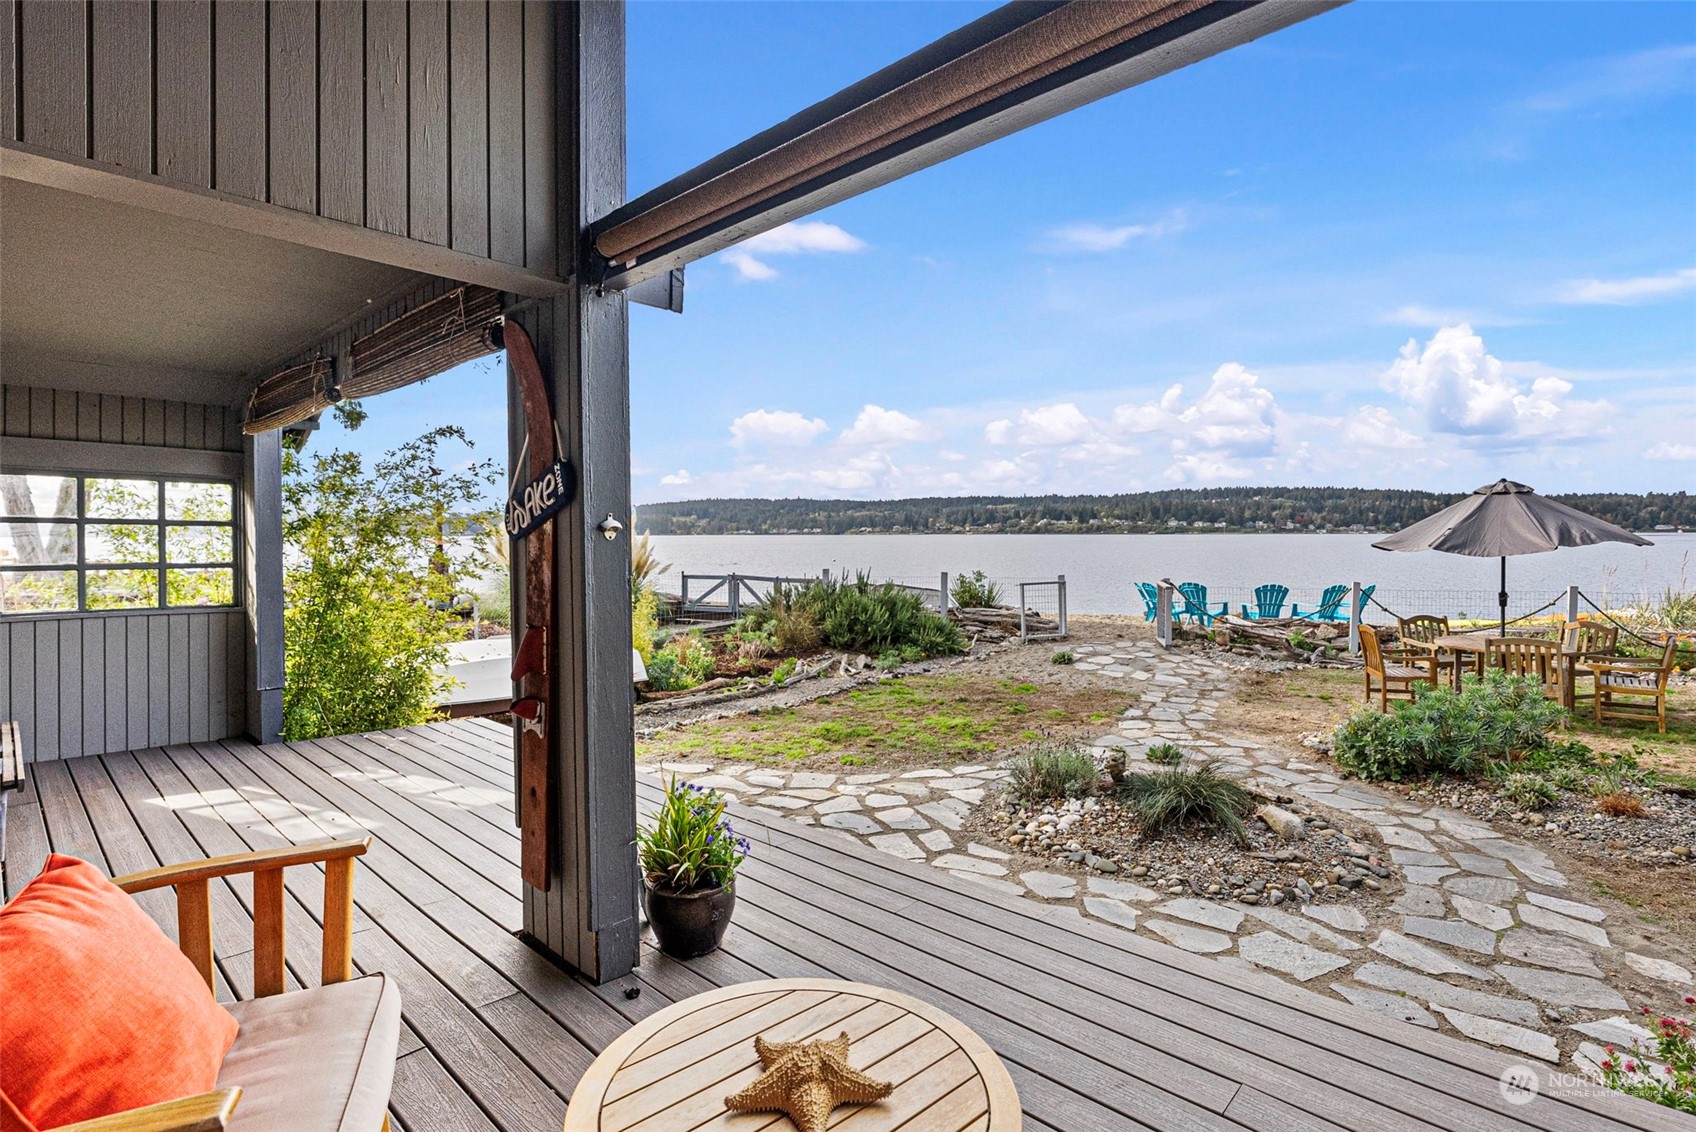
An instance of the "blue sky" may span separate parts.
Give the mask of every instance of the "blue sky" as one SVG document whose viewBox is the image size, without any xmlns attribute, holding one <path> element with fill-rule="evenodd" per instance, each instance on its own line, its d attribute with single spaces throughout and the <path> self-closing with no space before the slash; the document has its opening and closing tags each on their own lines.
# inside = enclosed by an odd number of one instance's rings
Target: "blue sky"
<svg viewBox="0 0 1696 1132">
<path fill-rule="evenodd" d="M 1361 1 L 1000 141 L 689 267 L 686 314 L 632 308 L 633 483 L 637 502 L 717 495 L 851 496 L 1118 491 L 1234 483 L 1334 484 L 1463 490 L 1505 474 L 1548 491 L 1696 489 L 1696 3 L 1394 3 Z M 989 9 L 969 3 L 636 3 L 629 5 L 630 186 L 633 196 Z M 375 401 L 360 447 L 380 447 L 446 419 L 464 422 L 487 453 L 504 443 L 503 409 L 485 367 Z"/>
</svg>

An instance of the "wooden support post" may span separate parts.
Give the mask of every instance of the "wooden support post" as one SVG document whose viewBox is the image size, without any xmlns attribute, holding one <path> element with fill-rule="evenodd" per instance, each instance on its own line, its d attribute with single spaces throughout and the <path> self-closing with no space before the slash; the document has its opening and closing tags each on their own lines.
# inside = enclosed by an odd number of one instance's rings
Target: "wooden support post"
<svg viewBox="0 0 1696 1132">
<path fill-rule="evenodd" d="M 325 986 L 353 978 L 352 945 L 354 906 L 353 896 L 355 857 L 328 860 L 325 865 L 322 961 L 321 966 L 321 981 Z"/>
<path fill-rule="evenodd" d="M 1579 588 L 1575 585 L 1568 585 L 1567 590 L 1567 608 L 1566 621 L 1575 623 L 1578 619 L 1580 598 L 1579 597 Z"/>
<path fill-rule="evenodd" d="M 939 608 L 942 615 L 946 616 L 948 612 L 950 603 L 949 582 L 949 572 L 943 571 L 940 575 L 940 593 Z"/>
<path fill-rule="evenodd" d="M 248 672 L 247 733 L 260 742 L 278 742 L 282 733 L 284 680 L 281 431 L 273 430 L 244 439 L 244 472 L 241 484 L 244 604 L 248 621 Z"/>
<path fill-rule="evenodd" d="M 214 945 L 208 880 L 203 879 L 186 881 L 175 887 L 179 947 L 207 983 L 209 990 L 215 992 L 213 964 L 214 960 Z"/>
<path fill-rule="evenodd" d="M 550 802 L 546 831 L 549 884 L 523 886 L 524 932 L 532 943 L 598 983 L 627 975 L 638 960 L 633 704 L 631 681 L 628 530 L 602 530 L 606 517 L 628 524 L 630 518 L 628 344 L 626 299 L 592 286 L 580 236 L 590 221 L 622 203 L 624 188 L 624 16 L 622 4 L 536 5 L 537 19 L 552 21 L 554 115 L 560 147 L 558 190 L 561 271 L 572 279 L 564 295 L 511 308 L 508 321 L 523 325 L 533 343 L 577 486 L 572 502 L 551 520 L 554 609 L 547 640 L 550 701 L 545 739 Z"/>
</svg>

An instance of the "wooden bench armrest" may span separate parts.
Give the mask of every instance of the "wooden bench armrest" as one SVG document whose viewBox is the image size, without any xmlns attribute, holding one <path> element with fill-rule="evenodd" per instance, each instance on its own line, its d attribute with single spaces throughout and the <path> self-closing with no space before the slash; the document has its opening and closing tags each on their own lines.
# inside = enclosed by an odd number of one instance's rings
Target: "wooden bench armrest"
<svg viewBox="0 0 1696 1132">
<path fill-rule="evenodd" d="M 290 865 L 325 864 L 321 982 L 326 985 L 352 979 L 353 889 L 354 858 L 368 851 L 370 837 L 254 851 L 165 866 L 114 878 L 113 883 L 130 894 L 171 886 L 176 892 L 179 945 L 211 989 L 215 989 L 210 884 L 211 880 L 250 872 L 253 876 L 253 993 L 257 998 L 282 993 L 286 987 L 283 870 Z"/>
<path fill-rule="evenodd" d="M 1666 667 L 1659 661 L 1653 661 L 1642 658 L 1618 658 L 1605 662 L 1587 661 L 1583 664 L 1593 672 L 1613 671 L 1634 673 L 1640 675 L 1661 673 Z"/>
<path fill-rule="evenodd" d="M 117 1113 L 60 1127 L 56 1132 L 221 1132 L 225 1130 L 242 1093 L 240 1088 L 234 1087 Z"/>
<path fill-rule="evenodd" d="M 113 878 L 113 883 L 128 894 L 243 873 L 252 873 L 302 864 L 326 862 L 363 855 L 370 846 L 370 837 L 330 841 L 233 854 L 160 867 Z"/>
</svg>

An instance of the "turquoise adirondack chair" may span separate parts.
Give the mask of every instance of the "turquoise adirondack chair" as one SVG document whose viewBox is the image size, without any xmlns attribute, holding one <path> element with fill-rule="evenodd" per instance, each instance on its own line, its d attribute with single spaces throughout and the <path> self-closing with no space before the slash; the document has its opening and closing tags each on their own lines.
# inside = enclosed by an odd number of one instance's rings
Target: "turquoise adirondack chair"
<svg viewBox="0 0 1696 1132">
<path fill-rule="evenodd" d="M 1350 587 L 1346 585 L 1334 585 L 1327 588 L 1322 595 L 1319 607 L 1304 614 L 1298 605 L 1292 607 L 1292 616 L 1303 618 L 1311 621 L 1330 622 L 1344 622 L 1349 620 L 1349 614 L 1341 608 L 1348 595 Z M 1359 614 L 1363 617 L 1365 608 L 1375 589 L 1375 584 L 1363 587 L 1361 592 Z"/>
<path fill-rule="evenodd" d="M 1156 621 L 1158 610 L 1158 587 L 1152 583 L 1144 582 L 1134 583 L 1145 605 L 1144 619 L 1148 622 Z"/>
<path fill-rule="evenodd" d="M 1246 619 L 1255 620 L 1280 618 L 1289 593 L 1289 587 L 1277 584 L 1267 584 L 1256 587 L 1254 591 L 1255 609 L 1251 610 L 1247 604 L 1242 605 L 1242 616 Z"/>
<path fill-rule="evenodd" d="M 1177 587 L 1183 602 L 1182 609 L 1177 614 L 1180 618 L 1186 616 L 1193 618 L 1198 623 L 1210 627 L 1215 618 L 1224 616 L 1228 610 L 1228 602 L 1221 602 L 1217 611 L 1213 611 L 1208 602 L 1206 586 L 1196 582 L 1184 582 Z"/>
</svg>

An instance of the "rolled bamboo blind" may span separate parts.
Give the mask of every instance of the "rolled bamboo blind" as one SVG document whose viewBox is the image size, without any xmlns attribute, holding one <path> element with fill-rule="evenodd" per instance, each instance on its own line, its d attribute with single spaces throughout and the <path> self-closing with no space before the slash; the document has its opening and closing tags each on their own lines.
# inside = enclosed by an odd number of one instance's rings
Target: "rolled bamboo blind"
<svg viewBox="0 0 1696 1132">
<path fill-rule="evenodd" d="M 297 423 L 319 413 L 341 398 L 333 386 L 333 361 L 326 355 L 289 367 L 259 383 L 250 395 L 244 414 L 242 429 L 245 434 L 254 435 Z"/>
<path fill-rule="evenodd" d="M 342 383 L 341 392 L 346 398 L 360 398 L 388 391 L 431 377 L 451 367 L 498 351 L 493 330 L 501 321 L 500 293 L 490 288 L 465 286 L 445 294 L 402 315 L 353 343 L 351 373 Z"/>
</svg>

